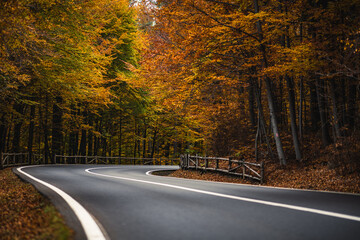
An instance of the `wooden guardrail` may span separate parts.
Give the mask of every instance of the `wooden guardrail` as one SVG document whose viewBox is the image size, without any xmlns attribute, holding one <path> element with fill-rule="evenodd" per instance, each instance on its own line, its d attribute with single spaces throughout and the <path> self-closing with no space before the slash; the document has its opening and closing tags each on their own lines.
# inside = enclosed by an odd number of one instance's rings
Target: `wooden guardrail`
<svg viewBox="0 0 360 240">
<path fill-rule="evenodd" d="M 180 167 L 183 169 L 197 169 L 214 171 L 226 173 L 232 175 L 240 176 L 244 178 L 248 178 L 259 181 L 262 183 L 264 182 L 264 162 L 256 163 L 246 162 L 243 160 L 237 160 L 233 158 L 206 157 L 198 156 L 192 156 L 187 154 L 180 156 Z"/>
<path fill-rule="evenodd" d="M 21 165 L 28 164 L 29 160 L 28 155 L 28 153 L 2 153 L 2 157 L 0 161 L 2 161 L 2 167 L 17 166 Z"/>
<path fill-rule="evenodd" d="M 55 163 L 58 164 L 113 164 L 136 165 L 180 165 L 180 159 L 157 158 L 143 158 L 121 157 L 114 157 L 92 156 L 71 156 L 55 155 Z"/>
<path fill-rule="evenodd" d="M 168 158 L 142 158 L 120 157 L 114 157 L 92 156 L 71 156 L 55 155 L 55 164 L 113 164 L 136 165 L 180 165 L 180 159 Z M 46 164 L 42 155 L 40 154 L 33 154 L 30 161 L 28 153 L 0 153 L 0 169 L 4 167 L 8 167 L 24 165 L 31 165 Z"/>
<path fill-rule="evenodd" d="M 0 153 L 0 168 L 4 167 L 8 167 L 25 165 L 34 164 L 34 165 L 41 164 L 45 164 L 44 159 L 42 154 L 32 154 L 31 159 L 30 158 L 29 153 Z"/>
</svg>

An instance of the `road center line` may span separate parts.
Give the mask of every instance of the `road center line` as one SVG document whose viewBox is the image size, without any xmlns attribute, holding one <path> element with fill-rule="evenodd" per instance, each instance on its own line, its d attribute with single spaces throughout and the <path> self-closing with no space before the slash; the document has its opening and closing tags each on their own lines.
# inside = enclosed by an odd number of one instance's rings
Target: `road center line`
<svg viewBox="0 0 360 240">
<path fill-rule="evenodd" d="M 18 172 L 39 183 L 49 188 L 61 196 L 70 207 L 73 211 L 79 220 L 83 228 L 88 240 L 104 240 L 106 239 L 100 228 L 96 222 L 87 210 L 79 203 L 69 195 L 60 189 L 46 182 L 36 178 L 29 174 L 21 170 L 24 168 L 33 167 L 35 166 L 24 166 L 26 167 L 21 167 L 17 168 Z"/>
<path fill-rule="evenodd" d="M 104 168 L 90 168 L 85 170 L 87 173 L 103 177 L 118 179 L 130 181 L 143 183 L 161 186 L 193 192 L 209 195 L 230 199 L 243 201 L 260 204 L 277 207 L 285 208 L 300 211 L 313 213 L 327 216 L 345 219 L 360 222 L 360 217 L 339 213 L 310 208 L 297 206 L 293 205 L 279 203 L 268 201 L 254 199 L 236 196 L 207 191 L 196 189 L 185 187 L 174 185 L 155 182 L 124 177 L 107 175 L 94 172 L 91 171 Z"/>
</svg>

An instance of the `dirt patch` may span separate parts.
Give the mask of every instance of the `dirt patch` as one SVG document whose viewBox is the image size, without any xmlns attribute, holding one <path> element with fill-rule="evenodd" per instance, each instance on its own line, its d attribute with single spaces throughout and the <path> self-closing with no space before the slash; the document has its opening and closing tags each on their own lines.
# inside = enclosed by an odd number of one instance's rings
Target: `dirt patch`
<svg viewBox="0 0 360 240">
<path fill-rule="evenodd" d="M 175 172 L 175 170 L 162 170 L 158 171 L 154 171 L 150 173 L 153 175 L 162 176 L 169 176 Z"/>
</svg>

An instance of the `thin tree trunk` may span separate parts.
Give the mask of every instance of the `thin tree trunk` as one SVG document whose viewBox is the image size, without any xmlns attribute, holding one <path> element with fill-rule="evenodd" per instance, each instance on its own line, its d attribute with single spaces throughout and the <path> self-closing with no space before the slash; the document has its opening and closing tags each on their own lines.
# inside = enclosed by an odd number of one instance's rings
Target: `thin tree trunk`
<svg viewBox="0 0 360 240">
<path fill-rule="evenodd" d="M 87 140 L 87 131 L 84 129 L 82 129 L 81 133 L 80 148 L 80 155 L 85 156 L 86 156 L 86 152 Z"/>
<path fill-rule="evenodd" d="M 260 132 L 258 137 L 261 139 L 261 132 L 263 132 L 269 153 L 271 158 L 275 157 L 274 156 L 268 137 L 266 129 L 267 129 L 266 122 L 265 122 L 263 109 L 260 94 L 260 90 L 257 83 L 253 78 L 252 80 L 254 88 L 254 93 L 258 109 L 258 117 L 260 120 Z M 261 143 L 261 140 L 260 141 Z"/>
<path fill-rule="evenodd" d="M 134 146 L 133 153 L 133 157 L 136 158 L 137 145 L 138 141 L 137 140 L 137 122 L 138 121 L 134 120 Z"/>
<path fill-rule="evenodd" d="M 145 122 L 144 120 L 144 124 L 143 139 L 143 144 L 142 142 L 143 146 L 143 151 L 142 149 L 143 153 L 143 158 L 146 158 L 146 147 L 147 143 L 146 145 L 147 131 L 147 127 L 145 123 Z"/>
<path fill-rule="evenodd" d="M 122 115 L 119 120 L 119 143 L 118 141 L 119 147 L 118 145 L 119 157 L 123 156 L 122 155 Z"/>
<path fill-rule="evenodd" d="M 356 92 L 357 86 L 350 78 L 348 81 L 348 94 L 349 92 L 348 103 L 347 114 L 348 114 L 347 118 L 348 120 L 349 130 L 353 130 L 355 125 L 356 113 Z"/>
<path fill-rule="evenodd" d="M 254 126 L 256 125 L 256 121 L 254 103 L 254 90 L 253 81 L 249 80 L 249 85 L 247 89 L 248 90 L 248 94 L 249 110 L 250 119 L 252 126 Z"/>
<path fill-rule="evenodd" d="M 62 98 L 60 97 L 56 97 L 55 99 L 56 101 L 53 106 L 52 133 L 52 155 L 51 162 L 55 164 L 55 155 L 60 155 L 61 153 L 61 148 L 63 139 L 62 130 L 62 118 L 63 114 L 62 110 L 60 106 L 62 102 Z"/>
<path fill-rule="evenodd" d="M 29 129 L 28 146 L 28 164 L 31 164 L 33 157 L 33 153 L 32 149 L 33 147 L 34 129 L 35 108 L 35 105 L 31 105 L 30 110 L 30 122 Z"/>
<path fill-rule="evenodd" d="M 88 151 L 87 155 L 90 156 L 94 155 L 93 154 L 93 134 L 92 129 L 90 129 L 88 135 Z M 92 127 L 93 123 L 93 121 L 91 115 L 89 117 L 89 126 Z"/>
<path fill-rule="evenodd" d="M 316 87 L 318 102 L 319 112 L 320 116 L 321 126 L 322 140 L 323 146 L 328 146 L 331 142 L 331 140 L 328 127 L 328 122 L 326 118 L 325 110 L 323 86 L 321 84 L 319 79 L 317 79 L 316 82 Z"/>
<path fill-rule="evenodd" d="M 155 150 L 156 140 L 157 134 L 157 130 L 154 130 L 154 133 L 152 143 L 152 149 L 150 158 L 153 158 L 154 156 Z"/>
<path fill-rule="evenodd" d="M 290 116 L 291 124 L 291 129 L 293 138 L 293 142 L 296 156 L 296 160 L 300 161 L 302 158 L 300 147 L 300 145 L 297 132 L 296 119 L 295 104 L 294 85 L 293 81 L 290 77 L 286 75 L 285 77 L 288 89 L 289 107 Z"/>
<path fill-rule="evenodd" d="M 275 113 L 274 104 L 271 94 L 270 85 L 270 80 L 267 76 L 265 79 L 265 81 L 267 90 L 268 106 L 269 104 L 270 117 L 272 129 L 274 136 L 275 141 L 278 155 L 280 163 L 280 165 L 286 165 L 286 161 L 284 151 L 283 153 L 283 148 L 278 129 L 278 125 Z"/>
<path fill-rule="evenodd" d="M 45 162 L 46 164 L 49 163 L 50 152 L 49 147 L 48 136 L 49 138 L 48 121 L 48 117 L 49 113 L 48 108 L 48 98 L 46 97 L 45 114 L 44 131 L 44 138 L 45 156 Z"/>
<path fill-rule="evenodd" d="M 106 157 L 107 155 L 107 141 L 106 137 L 102 136 L 101 138 L 102 146 L 102 156 Z"/>
<path fill-rule="evenodd" d="M 0 126 L 0 170 L 3 169 L 3 155 L 5 143 L 5 138 L 4 136 L 6 132 L 5 118 L 3 114 L 1 119 Z"/>
<path fill-rule="evenodd" d="M 112 135 L 110 135 L 109 138 L 109 142 L 108 146 L 109 144 L 108 151 L 108 156 L 111 157 L 112 157 Z"/>
<path fill-rule="evenodd" d="M 23 124 L 22 115 L 23 115 L 24 111 L 24 106 L 19 104 L 15 104 L 14 108 L 17 113 L 17 114 L 21 115 L 21 117 L 16 117 L 17 121 L 14 128 L 13 142 L 12 147 L 12 151 L 16 153 L 18 153 L 20 150 L 20 140 L 21 128 Z"/>
<path fill-rule="evenodd" d="M 258 150 L 258 143 L 260 131 L 260 115 L 259 117 L 260 112 L 259 110 L 258 115 L 257 128 L 255 140 L 255 158 L 257 163 L 259 161 Z"/>
<path fill-rule="evenodd" d="M 7 132 L 5 134 L 5 139 L 6 137 L 5 143 L 6 141 L 5 150 L 4 152 L 10 151 L 11 147 L 10 149 L 10 141 L 11 143 L 10 139 L 11 139 L 12 126 L 10 123 L 8 129 L 7 127 Z"/>
<path fill-rule="evenodd" d="M 310 106 L 311 128 L 313 132 L 317 131 L 317 130 L 319 127 L 320 117 L 320 113 L 318 101 L 317 93 L 315 84 L 313 82 L 309 82 L 310 96 Z"/>
<path fill-rule="evenodd" d="M 1 119 L 0 128 L 0 152 L 4 152 L 6 143 L 6 136 L 7 128 L 5 122 L 5 116 L 3 115 Z"/>
<path fill-rule="evenodd" d="M 295 94 L 294 87 L 294 83 L 292 78 L 290 78 L 286 73 L 285 78 L 285 79 L 288 90 L 289 111 L 290 115 L 291 129 L 294 147 L 296 158 L 296 160 L 301 161 L 302 157 L 301 153 L 299 140 L 297 131 L 296 118 Z M 288 36 L 283 35 L 286 40 L 286 44 L 282 45 L 287 48 L 290 48 L 290 40 L 289 36 Z M 287 11 L 287 6 L 285 9 L 286 13 Z M 286 27 L 287 33 L 288 31 L 288 27 Z"/>
<path fill-rule="evenodd" d="M 140 157 L 141 155 L 141 138 L 140 140 L 141 132 L 141 128 L 139 123 L 138 122 L 137 131 L 137 135 L 136 133 L 137 139 L 137 156 Z"/>
<path fill-rule="evenodd" d="M 165 149 L 165 157 L 168 158 L 170 157 L 170 143 L 166 143 L 165 147 L 164 151 Z"/>
<path fill-rule="evenodd" d="M 94 139 L 94 156 L 97 156 L 98 154 L 99 142 L 99 138 L 95 136 Z"/>
<path fill-rule="evenodd" d="M 299 121 L 298 119 L 299 128 L 298 126 L 299 132 L 299 139 L 301 142 L 303 131 L 302 133 L 303 125 L 303 117 L 302 119 L 303 113 L 303 103 L 304 99 L 303 92 L 304 85 L 303 84 L 303 77 L 300 77 L 299 89 L 300 93 L 300 97 L 299 112 Z"/>
<path fill-rule="evenodd" d="M 284 152 L 278 129 L 278 125 L 276 115 L 273 96 L 272 95 L 271 86 L 271 82 L 269 78 L 270 77 L 265 76 L 266 91 L 267 93 L 268 102 L 270 115 L 271 126 L 274 136 L 277 151 L 280 163 L 280 165 L 286 165 L 286 161 Z M 265 46 L 262 42 L 260 45 L 260 50 L 262 55 L 263 65 L 264 68 L 267 68 L 268 66 L 266 55 L 266 50 Z M 257 31 L 259 35 L 259 40 L 262 41 L 263 39 L 262 30 L 260 21 L 257 21 L 256 25 L 257 27 Z M 259 13 L 259 11 L 258 0 L 253 0 L 255 13 Z"/>
<path fill-rule="evenodd" d="M 331 80 L 330 85 L 330 91 L 332 102 L 333 111 L 334 127 L 336 139 L 340 138 L 342 135 L 340 129 L 339 119 L 338 116 L 339 116 L 336 99 L 335 88 L 335 84 L 334 80 Z"/>
</svg>

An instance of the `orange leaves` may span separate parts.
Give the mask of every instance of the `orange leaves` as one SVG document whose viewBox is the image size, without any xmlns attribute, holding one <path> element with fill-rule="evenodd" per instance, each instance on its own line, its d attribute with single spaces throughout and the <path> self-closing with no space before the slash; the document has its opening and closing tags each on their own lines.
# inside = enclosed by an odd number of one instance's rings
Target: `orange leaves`
<svg viewBox="0 0 360 240">
<path fill-rule="evenodd" d="M 38 193 L 31 185 L 19 180 L 11 171 L 11 169 L 7 169 L 3 170 L 0 170 L 0 179 L 2 184 L 0 186 L 0 238 L 5 240 L 9 239 L 53 239 L 62 238 L 71 239 L 72 232 L 65 225 L 61 217 L 54 207 L 50 205 L 50 202 Z"/>
</svg>

